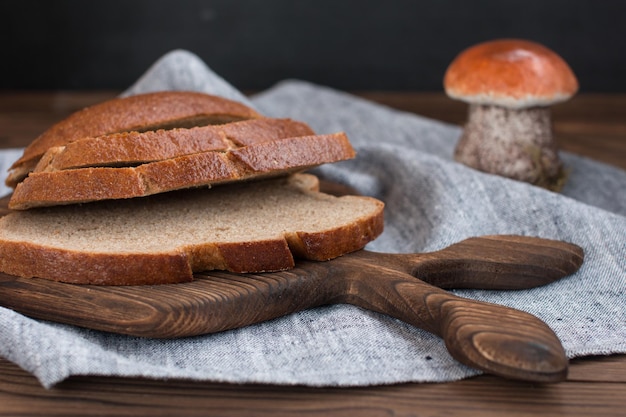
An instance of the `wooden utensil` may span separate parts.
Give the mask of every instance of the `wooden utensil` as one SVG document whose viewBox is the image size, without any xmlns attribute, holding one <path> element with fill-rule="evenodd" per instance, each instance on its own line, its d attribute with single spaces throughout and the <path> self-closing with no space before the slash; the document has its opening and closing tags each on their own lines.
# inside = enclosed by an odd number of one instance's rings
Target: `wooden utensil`
<svg viewBox="0 0 626 417">
<path fill-rule="evenodd" d="M 41 279 L 26 279 L 0 274 L 0 304 L 32 317 L 128 335 L 157 338 L 173 338 L 211 333 L 244 326 L 325 304 L 346 303 L 392 316 L 442 337 L 451 355 L 464 364 L 502 377 L 541 382 L 557 382 L 567 375 L 568 360 L 559 340 L 549 327 L 535 316 L 503 306 L 457 297 L 440 288 L 525 289 L 547 284 L 575 272 L 583 262 L 583 252 L 578 246 L 564 242 L 521 236 L 485 236 L 468 239 L 435 252 L 416 254 L 383 254 L 363 250 L 326 262 L 300 262 L 293 270 L 263 274 L 236 274 L 221 272 L 198 274 L 194 282 L 174 285 L 115 287 L 65 284 Z"/>
</svg>

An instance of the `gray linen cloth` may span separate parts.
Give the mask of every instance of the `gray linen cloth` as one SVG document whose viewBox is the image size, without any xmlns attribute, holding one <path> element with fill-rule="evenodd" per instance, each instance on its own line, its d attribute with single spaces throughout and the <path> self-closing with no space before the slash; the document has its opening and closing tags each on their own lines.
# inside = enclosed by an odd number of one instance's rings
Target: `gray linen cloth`
<svg viewBox="0 0 626 417">
<path fill-rule="evenodd" d="M 563 152 L 563 159 L 572 172 L 569 183 L 560 195 L 528 185 L 475 171 L 452 161 L 451 155 L 461 128 L 388 108 L 330 89 L 299 81 L 285 81 L 249 100 L 191 53 L 177 49 L 160 59 L 125 94 L 171 89 L 204 91 L 246 101 L 268 116 L 289 117 L 309 123 L 318 133 L 346 131 L 358 153 L 355 160 L 324 166 L 316 171 L 320 176 L 352 186 L 362 193 L 382 199 L 386 204 L 386 227 L 383 235 L 367 247 L 372 250 L 392 252 L 419 252 L 435 250 L 471 236 L 490 234 L 521 234 L 568 241 L 583 246 L 587 258 L 578 273 L 544 287 L 520 291 L 456 290 L 457 295 L 510 306 L 534 314 L 546 322 L 560 338 L 569 357 L 626 352 L 626 171 Z M 480 373 L 453 361 L 440 338 L 392 318 L 347 305 L 333 305 L 305 311 L 252 326 L 211 335 L 174 340 L 154 340 L 123 336 L 30 319 L 8 309 L 0 308 L 0 355 L 34 374 L 46 388 L 72 375 L 141 376 L 160 379 L 177 378 L 244 383 L 300 384 L 314 386 L 356 386 L 410 382 L 454 381 Z M 19 154 L 19 149 L 2 153 L 2 173 Z"/>
</svg>

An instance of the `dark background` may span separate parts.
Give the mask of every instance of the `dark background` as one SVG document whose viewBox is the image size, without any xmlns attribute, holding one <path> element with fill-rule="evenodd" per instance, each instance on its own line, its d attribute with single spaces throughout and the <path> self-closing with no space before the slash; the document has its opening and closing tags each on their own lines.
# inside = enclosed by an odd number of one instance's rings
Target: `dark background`
<svg viewBox="0 0 626 417">
<path fill-rule="evenodd" d="M 475 43 L 495 38 L 514 37 L 530 39 L 548 46 L 565 58 L 577 75 L 583 92 L 626 92 L 626 1 L 542 0 L 488 0 L 374 1 L 220 0 L 210 1 L 188 0 L 166 1 L 131 0 L 85 1 L 59 0 L 55 1 L 7 0 L 0 2 L 0 32 L 2 36 L 2 59 L 0 66 L 0 90 L 35 89 L 124 89 L 136 80 L 155 60 L 170 50 L 181 48 L 196 53 L 214 70 L 242 90 L 262 90 L 285 78 L 299 78 L 345 90 L 384 90 L 441 91 L 445 68 L 459 51 Z"/>
</svg>

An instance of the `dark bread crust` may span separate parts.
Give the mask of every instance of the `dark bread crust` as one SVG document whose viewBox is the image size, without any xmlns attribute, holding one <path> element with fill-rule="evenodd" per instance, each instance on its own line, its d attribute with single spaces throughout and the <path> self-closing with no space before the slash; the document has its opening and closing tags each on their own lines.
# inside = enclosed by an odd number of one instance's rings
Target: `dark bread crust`
<svg viewBox="0 0 626 417">
<path fill-rule="evenodd" d="M 220 125 L 214 125 L 142 132 L 125 132 L 77 140 L 62 147 L 53 147 L 47 150 L 33 172 L 52 171 L 88 167 L 111 167 L 130 166 L 173 158 L 185 155 L 211 151 L 224 151 L 238 147 L 293 137 L 315 135 L 313 131 L 307 124 L 287 119 L 260 118 Z"/>
<path fill-rule="evenodd" d="M 265 142 L 269 142 L 284 138 L 315 135 L 315 132 L 305 123 L 288 119 L 261 118 L 259 119 L 249 120 L 225 124 L 214 127 L 221 131 L 229 141 L 240 147 L 252 145 Z"/>
<path fill-rule="evenodd" d="M 15 187 L 35 166 L 44 153 L 51 147 L 62 146 L 79 139 L 129 131 L 147 131 L 162 128 L 216 124 L 261 117 L 256 111 L 240 103 L 220 97 L 194 92 L 169 91 L 144 94 L 110 100 L 78 111 L 54 125 L 32 142 L 24 151 L 23 155 L 11 167 L 6 183 L 9 187 Z"/>
<path fill-rule="evenodd" d="M 326 163 L 330 163 L 355 158 L 355 152 L 344 132 L 324 135 L 305 136 L 261 143 L 236 149 L 229 153 L 247 173 L 267 173 L 277 171 L 289 170 L 299 167 L 304 169 Z"/>
<path fill-rule="evenodd" d="M 213 151 L 224 151 L 229 148 L 229 144 L 225 137 L 211 126 L 205 126 L 187 129 L 157 130 L 158 131 L 120 133 L 78 140 L 65 146 L 49 148 L 40 160 L 33 172 L 49 172 L 87 167 L 115 167 L 134 166 L 144 163 L 156 161 L 194 153 Z"/>
<path fill-rule="evenodd" d="M 326 261 L 342 255 L 340 254 L 350 253 L 363 248 L 368 243 L 372 241 L 382 233 L 384 226 L 384 218 L 382 210 L 378 215 L 363 219 L 360 221 L 331 230 L 324 233 L 314 233 L 298 232 L 293 236 L 287 236 L 287 240 L 290 250 L 296 257 L 306 259 L 318 261 Z"/>
<path fill-rule="evenodd" d="M 109 199 L 124 199 L 145 196 L 185 188 L 213 185 L 256 178 L 283 175 L 322 164 L 354 158 L 355 152 L 344 133 L 326 135 L 306 136 L 256 144 L 226 152 L 204 152 L 145 164 L 134 167 L 111 168 L 107 167 L 71 169 L 51 172 L 33 172 L 17 186 L 9 203 L 9 209 L 23 210 L 35 207 L 88 202 Z"/>
<path fill-rule="evenodd" d="M 3 255 L 0 259 L 0 270 L 5 273 L 16 276 L 27 277 L 40 277 L 56 281 L 77 284 L 112 285 L 142 285 L 179 283 L 192 281 L 193 277 L 187 254 L 183 252 L 175 253 L 144 254 L 140 253 L 128 254 L 94 254 L 40 246 L 26 242 L 6 242 L 0 241 L 0 251 Z"/>
</svg>

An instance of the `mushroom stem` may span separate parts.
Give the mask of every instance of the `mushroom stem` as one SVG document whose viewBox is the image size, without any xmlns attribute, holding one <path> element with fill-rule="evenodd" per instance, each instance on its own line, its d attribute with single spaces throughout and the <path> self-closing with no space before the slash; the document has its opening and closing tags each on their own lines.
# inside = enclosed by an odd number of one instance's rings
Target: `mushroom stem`
<svg viewBox="0 0 626 417">
<path fill-rule="evenodd" d="M 562 187 L 566 176 L 558 154 L 558 149 L 553 139 L 550 112 L 549 107 L 534 107 L 519 109 L 513 109 L 492 105 L 470 104 L 468 120 L 455 151 L 455 160 L 478 170 L 533 184 L 556 191 Z"/>
</svg>

